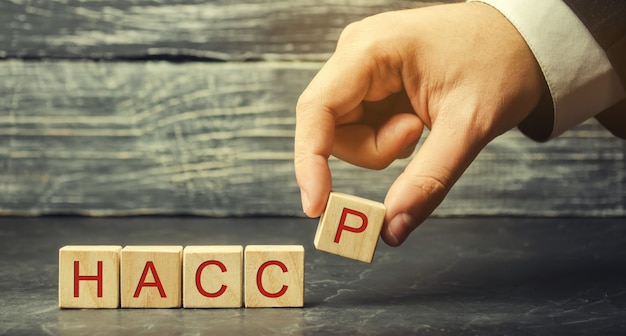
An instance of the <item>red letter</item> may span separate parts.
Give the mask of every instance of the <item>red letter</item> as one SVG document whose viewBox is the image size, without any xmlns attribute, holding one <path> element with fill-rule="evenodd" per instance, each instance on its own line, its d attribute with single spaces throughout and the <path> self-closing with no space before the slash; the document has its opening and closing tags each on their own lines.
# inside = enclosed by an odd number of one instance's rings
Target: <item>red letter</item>
<svg viewBox="0 0 626 336">
<path fill-rule="evenodd" d="M 210 265 L 215 265 L 220 268 L 222 272 L 226 272 L 227 270 L 225 266 L 222 262 L 215 260 L 204 261 L 197 269 L 195 279 L 197 288 L 199 293 L 206 297 L 213 298 L 221 296 L 226 290 L 228 286 L 222 285 L 221 287 L 217 292 L 213 293 L 208 292 L 203 289 L 201 282 L 201 275 L 204 268 Z"/>
<path fill-rule="evenodd" d="M 97 280 L 97 297 L 103 297 L 103 283 L 102 279 L 103 275 L 102 276 L 103 270 L 102 272 L 103 266 L 102 261 L 97 261 L 97 275 L 93 276 L 83 276 L 79 275 L 79 261 L 74 261 L 74 298 L 79 297 L 79 280 Z"/>
<path fill-rule="evenodd" d="M 163 298 L 167 297 L 159 278 L 152 261 L 148 261 L 145 266 L 139 282 L 133 297 L 135 298 L 139 297 L 141 290 L 144 286 L 157 287 L 159 291 L 161 297 Z M 148 283 L 145 282 L 148 270 L 152 273 L 154 278 L 154 282 Z"/>
<path fill-rule="evenodd" d="M 271 298 L 277 298 L 285 294 L 289 286 L 283 285 L 282 289 L 275 293 L 270 293 L 265 290 L 262 283 L 262 275 L 265 269 L 266 268 L 271 265 L 279 266 L 283 272 L 283 273 L 287 273 L 288 271 L 287 267 L 282 262 L 275 260 L 271 260 L 262 264 L 259 269 L 257 273 L 257 286 L 262 295 Z"/>
<path fill-rule="evenodd" d="M 356 233 L 361 233 L 367 228 L 368 220 L 367 216 L 361 212 L 355 210 L 344 208 L 341 215 L 339 224 L 334 241 L 335 243 L 339 243 L 342 230 L 344 230 Z M 355 215 L 362 219 L 362 223 L 360 227 L 356 228 L 345 226 L 345 221 L 348 214 Z"/>
</svg>

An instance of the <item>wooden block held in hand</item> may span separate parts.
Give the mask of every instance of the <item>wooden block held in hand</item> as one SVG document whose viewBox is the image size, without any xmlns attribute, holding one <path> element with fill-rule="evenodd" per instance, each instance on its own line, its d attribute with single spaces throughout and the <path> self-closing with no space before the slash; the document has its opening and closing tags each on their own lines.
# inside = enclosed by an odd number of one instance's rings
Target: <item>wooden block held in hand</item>
<svg viewBox="0 0 626 336">
<path fill-rule="evenodd" d="M 113 246 L 95 245 L 93 246 L 65 246 L 59 250 L 59 307 L 64 308 L 119 308 L 119 267 L 121 246 Z"/>
<path fill-rule="evenodd" d="M 242 282 L 243 246 L 186 246 L 183 252 L 183 307 L 188 308 L 240 308 L 242 304 Z"/>
<path fill-rule="evenodd" d="M 384 219 L 385 213 L 385 206 L 381 203 L 346 194 L 331 191 L 324 214 L 320 218 L 314 241 L 314 245 L 317 249 L 353 259 L 369 263 L 372 261 Z"/>
<path fill-rule="evenodd" d="M 282 245 L 278 246 L 266 245 L 250 245 L 245 248 L 245 307 L 303 307 L 304 303 L 304 247 L 299 245 Z"/>
<path fill-rule="evenodd" d="M 182 246 L 125 246 L 121 252 L 121 269 L 120 280 L 121 304 L 122 308 L 177 308 L 181 306 L 182 288 Z"/>
</svg>

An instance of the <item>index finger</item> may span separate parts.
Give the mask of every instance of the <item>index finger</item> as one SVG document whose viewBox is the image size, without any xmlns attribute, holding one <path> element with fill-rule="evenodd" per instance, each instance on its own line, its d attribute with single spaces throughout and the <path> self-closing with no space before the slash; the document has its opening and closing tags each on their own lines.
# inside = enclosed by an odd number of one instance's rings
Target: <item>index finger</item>
<svg viewBox="0 0 626 336">
<path fill-rule="evenodd" d="M 340 117 L 357 108 L 365 96 L 368 88 L 369 76 L 358 66 L 358 62 L 342 62 L 337 55 L 333 55 L 314 78 L 301 95 L 296 106 L 296 122 L 294 152 L 294 163 L 297 182 L 301 190 L 303 210 L 307 216 L 314 217 L 320 216 L 324 210 L 328 196 L 331 190 L 332 180 L 328 161 L 333 149 L 336 121 Z"/>
</svg>

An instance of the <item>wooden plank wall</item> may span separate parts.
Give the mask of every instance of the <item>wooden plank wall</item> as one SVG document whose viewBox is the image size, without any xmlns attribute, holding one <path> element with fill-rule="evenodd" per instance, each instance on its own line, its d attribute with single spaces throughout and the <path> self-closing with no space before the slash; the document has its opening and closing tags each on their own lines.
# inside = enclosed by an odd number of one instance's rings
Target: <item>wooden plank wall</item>
<svg viewBox="0 0 626 336">
<path fill-rule="evenodd" d="M 75 214 L 94 215 L 185 214 L 220 216 L 271 215 L 301 215 L 298 190 L 293 175 L 293 148 L 294 106 L 299 94 L 333 50 L 339 32 L 347 23 L 384 10 L 426 6 L 435 2 L 375 0 L 278 1 L 258 0 L 239 1 L 150 0 L 101 1 L 97 0 L 8 0 L 0 2 L 0 213 L 6 215 Z M 533 143 L 514 129 L 487 146 L 435 214 L 440 215 L 626 216 L 625 142 L 612 137 L 592 120 L 558 138 L 545 144 Z M 383 172 L 367 171 L 332 159 L 335 189 L 379 200 L 407 162 L 401 159 Z"/>
</svg>

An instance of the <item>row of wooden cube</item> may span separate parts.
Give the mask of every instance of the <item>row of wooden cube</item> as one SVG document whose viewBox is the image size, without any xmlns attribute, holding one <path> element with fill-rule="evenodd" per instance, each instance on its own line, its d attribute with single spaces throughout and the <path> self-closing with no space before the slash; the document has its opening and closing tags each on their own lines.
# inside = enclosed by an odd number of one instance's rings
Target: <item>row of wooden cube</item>
<svg viewBox="0 0 626 336">
<path fill-rule="evenodd" d="M 140 308 L 164 308 L 168 307 L 211 308 L 241 307 L 245 288 L 245 306 L 250 307 L 303 307 L 304 251 L 303 246 L 257 246 L 246 246 L 244 263 L 243 246 L 188 246 L 183 250 L 182 246 L 112 246 L 67 246 L 59 250 L 59 306 L 66 308 Z M 314 244 L 317 249 L 365 262 L 371 262 L 374 254 L 385 214 L 385 208 L 383 204 L 343 193 L 331 192 L 314 239 Z"/>
<path fill-rule="evenodd" d="M 59 250 L 59 307 L 64 308 L 119 308 L 172 308 L 235 308 L 242 307 L 244 300 L 246 307 L 302 307 L 304 303 L 304 247 L 297 245 L 249 245 L 244 250 L 242 246 L 186 246 L 137 246 L 65 246 Z"/>
</svg>

